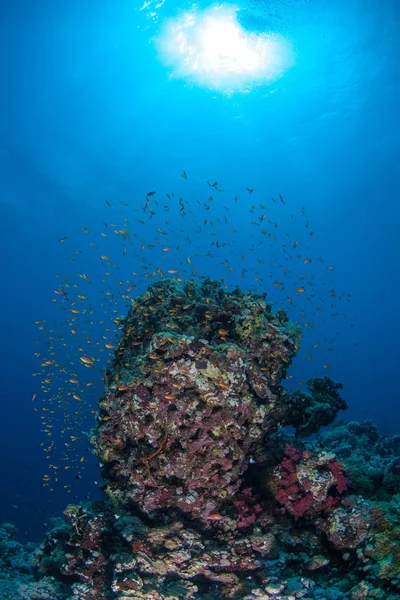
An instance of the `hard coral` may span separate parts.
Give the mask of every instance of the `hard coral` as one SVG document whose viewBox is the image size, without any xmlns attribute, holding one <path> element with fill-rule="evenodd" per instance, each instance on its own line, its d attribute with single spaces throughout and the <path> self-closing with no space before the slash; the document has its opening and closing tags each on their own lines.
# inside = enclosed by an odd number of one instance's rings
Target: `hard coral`
<svg viewBox="0 0 400 600">
<path fill-rule="evenodd" d="M 381 436 L 377 428 L 369 419 L 363 422 L 339 422 L 331 429 L 321 434 L 318 442 L 329 452 L 334 452 L 339 459 L 344 462 L 346 470 L 351 471 L 351 490 L 367 498 L 382 500 L 389 500 L 400 488 L 400 436 Z"/>
<path fill-rule="evenodd" d="M 297 437 L 307 437 L 317 432 L 321 426 L 326 426 L 333 422 L 339 411 L 347 409 L 347 404 L 340 395 L 339 390 L 343 388 L 342 384 L 336 383 L 330 378 L 326 376 L 322 378 L 313 378 L 305 382 L 309 392 L 303 392 L 297 391 L 292 394 L 286 394 L 286 403 L 291 406 L 291 410 L 287 414 L 284 424 L 289 425 L 295 428 Z"/>
<path fill-rule="evenodd" d="M 320 518 L 315 521 L 316 526 L 325 533 L 329 541 L 335 548 L 340 550 L 357 548 L 371 536 L 371 529 L 377 518 L 376 513 L 370 506 L 361 499 L 353 498 L 347 498 L 346 501 L 339 504 Z"/>
</svg>

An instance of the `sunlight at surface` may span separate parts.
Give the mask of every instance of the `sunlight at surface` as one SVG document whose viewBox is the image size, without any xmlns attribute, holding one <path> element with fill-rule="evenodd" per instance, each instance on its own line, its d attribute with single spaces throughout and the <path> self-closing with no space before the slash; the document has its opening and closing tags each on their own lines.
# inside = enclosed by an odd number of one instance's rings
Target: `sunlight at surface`
<svg viewBox="0 0 400 600">
<path fill-rule="evenodd" d="M 221 90 L 234 90 L 243 91 L 255 85 L 267 84 L 277 80 L 293 62 L 292 53 L 289 42 L 282 37 L 271 32 L 255 33 L 249 32 L 242 28 L 237 19 L 238 6 L 229 5 L 215 5 L 202 12 L 195 10 L 187 11 L 174 18 L 169 19 L 164 25 L 157 41 L 160 56 L 164 63 L 173 68 L 172 76 L 189 78 L 195 83 Z"/>
</svg>

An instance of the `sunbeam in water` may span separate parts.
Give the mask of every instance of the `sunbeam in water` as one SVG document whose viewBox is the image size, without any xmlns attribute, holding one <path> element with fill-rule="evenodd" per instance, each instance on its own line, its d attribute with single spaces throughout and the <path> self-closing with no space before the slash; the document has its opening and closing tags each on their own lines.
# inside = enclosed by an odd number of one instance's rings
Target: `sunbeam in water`
<svg viewBox="0 0 400 600">
<path fill-rule="evenodd" d="M 171 77 L 186 78 L 199 85 L 223 91 L 248 91 L 255 86 L 269 84 L 279 79 L 293 63 L 294 59 L 290 41 L 273 31 L 257 32 L 246 31 L 238 21 L 239 7 L 232 5 L 213 5 L 204 11 L 192 9 L 166 21 L 157 39 L 157 44 L 161 60 L 171 69 Z"/>
</svg>

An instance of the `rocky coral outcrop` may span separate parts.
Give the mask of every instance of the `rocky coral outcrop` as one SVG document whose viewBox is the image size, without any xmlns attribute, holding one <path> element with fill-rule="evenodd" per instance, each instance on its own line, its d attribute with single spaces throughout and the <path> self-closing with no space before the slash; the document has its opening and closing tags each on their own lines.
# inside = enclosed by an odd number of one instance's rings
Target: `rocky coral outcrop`
<svg viewBox="0 0 400 600">
<path fill-rule="evenodd" d="M 340 394 L 341 386 L 327 377 L 310 379 L 306 392 L 288 393 L 281 384 L 300 344 L 301 332 L 281 311 L 274 313 L 264 297 L 237 290 L 225 292 L 219 284 L 208 279 L 200 283 L 163 280 L 151 285 L 133 304 L 127 318 L 117 318 L 123 332 L 112 363 L 105 373 L 105 388 L 91 440 L 101 463 L 107 501 L 67 507 L 63 524 L 50 532 L 35 556 L 34 571 L 39 582 L 52 577 L 70 589 L 69 600 L 178 600 L 231 600 L 358 597 L 396 598 L 398 569 L 393 567 L 387 550 L 396 546 L 398 529 L 382 517 L 386 514 L 353 493 L 351 479 L 341 455 L 324 443 L 299 441 L 329 424 L 346 405 Z M 398 463 L 387 460 L 388 481 L 395 481 Z M 379 578 L 385 581 L 385 591 L 378 587 Z M 290 436 L 285 426 L 294 427 Z M 373 558 L 375 549 L 381 564 Z"/>
<path fill-rule="evenodd" d="M 282 313 L 274 314 L 263 298 L 238 291 L 226 293 L 216 282 L 207 281 L 200 285 L 190 281 L 181 286 L 171 281 L 161 281 L 150 286 L 148 292 L 134 303 L 125 322 L 112 367 L 106 372 L 106 394 L 100 406 L 99 424 L 92 438 L 96 451 L 104 466 L 103 471 L 108 496 L 120 504 L 137 506 L 149 515 L 161 509 L 175 508 L 193 517 L 207 517 L 238 492 L 248 465 L 249 456 L 262 442 L 266 432 L 272 432 L 286 411 L 278 385 L 297 350 L 300 338 L 300 328 L 289 323 Z"/>
</svg>

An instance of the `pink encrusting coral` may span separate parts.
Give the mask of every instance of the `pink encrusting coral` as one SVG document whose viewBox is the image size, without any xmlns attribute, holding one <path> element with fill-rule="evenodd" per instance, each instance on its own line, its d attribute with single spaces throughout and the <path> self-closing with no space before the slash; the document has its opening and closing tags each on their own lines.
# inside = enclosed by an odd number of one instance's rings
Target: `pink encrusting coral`
<svg viewBox="0 0 400 600">
<path fill-rule="evenodd" d="M 278 503 L 284 506 L 287 511 L 297 520 L 301 517 L 331 510 L 340 503 L 341 495 L 346 491 L 349 479 L 343 472 L 343 464 L 334 460 L 334 456 L 322 452 L 314 456 L 308 452 L 304 453 L 287 443 L 284 456 L 276 471 L 277 480 L 275 498 Z"/>
</svg>

